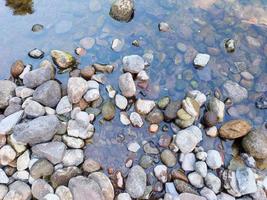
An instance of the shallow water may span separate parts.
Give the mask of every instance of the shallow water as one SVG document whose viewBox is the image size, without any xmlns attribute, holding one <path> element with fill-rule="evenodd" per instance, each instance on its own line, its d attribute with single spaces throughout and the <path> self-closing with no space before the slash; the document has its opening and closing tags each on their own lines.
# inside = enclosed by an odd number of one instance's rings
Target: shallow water
<svg viewBox="0 0 267 200">
<path fill-rule="evenodd" d="M 151 79 L 148 88 L 143 91 L 147 98 L 155 100 L 164 96 L 169 96 L 173 99 L 182 99 L 186 91 L 197 89 L 209 94 L 216 88 L 221 88 L 224 81 L 229 79 L 245 85 L 249 92 L 249 99 L 234 106 L 234 110 L 227 115 L 226 119 L 235 118 L 243 118 L 248 120 L 256 127 L 263 125 L 267 119 L 267 111 L 255 108 L 255 101 L 259 96 L 266 95 L 266 85 L 259 89 L 257 85 L 267 76 L 266 58 L 267 54 L 267 3 L 263 0 L 236 0 L 148 0 L 135 2 L 135 15 L 132 21 L 128 23 L 121 23 L 114 20 L 109 16 L 110 0 L 79 0 L 79 2 L 70 0 L 40 0 L 30 3 L 23 9 L 17 6 L 15 10 L 4 1 L 0 1 L 0 17 L 1 21 L 0 36 L 0 78 L 8 78 L 10 66 L 15 60 L 20 59 L 36 68 L 41 61 L 29 58 L 28 53 L 32 48 L 39 48 L 45 52 L 45 58 L 50 59 L 49 51 L 53 49 L 65 50 L 74 53 L 76 47 L 80 46 L 80 40 L 86 37 L 92 37 L 95 41 L 93 47 L 88 49 L 85 56 L 78 58 L 81 68 L 96 62 L 103 63 L 116 64 L 115 72 L 107 76 L 107 83 L 118 89 L 117 79 L 121 71 L 121 61 L 123 56 L 133 54 L 143 55 L 144 53 L 152 51 L 155 58 L 147 70 Z M 123 168 L 126 158 L 133 157 L 137 162 L 139 156 L 129 154 L 126 144 L 136 139 L 140 143 L 145 140 L 156 142 L 162 133 L 152 136 L 147 132 L 147 125 L 140 129 L 122 126 L 119 121 L 119 116 L 117 112 L 116 118 L 111 122 L 105 122 L 103 126 L 98 121 L 95 123 L 96 129 L 92 144 L 87 146 L 86 153 L 87 157 L 92 157 L 99 160 L 106 167 L 118 167 Z M 192 64 L 194 56 L 194 51 L 208 53 L 212 56 L 208 66 L 201 70 L 196 70 Z M 209 148 L 222 149 L 229 157 L 230 151 L 230 143 L 224 143 L 217 139 L 206 139 L 203 145 Z M 237 47 L 235 53 L 227 53 L 224 48 L 224 41 L 229 38 L 237 40 Z M 110 47 L 114 38 L 124 39 L 125 43 L 121 52 L 114 52 Z M 164 33 L 158 31 L 158 22 L 167 22 L 172 28 L 172 32 Z M 249 83 L 242 81 L 239 73 L 243 71 L 248 71 L 254 76 L 254 80 Z M 41 24 L 45 27 L 42 32 L 34 33 L 31 29 L 35 23 Z M 58 79 L 65 84 L 68 74 L 58 75 Z M 136 47 L 131 44 L 133 40 L 140 40 L 140 47 Z M 253 42 L 248 43 L 247 36 L 254 37 Z M 102 95 L 107 99 L 104 86 L 102 86 Z M 123 142 L 119 142 L 122 134 L 125 138 Z M 186 53 L 182 48 L 177 45 L 186 47 Z M 172 135 L 171 129 L 167 132 Z"/>
</svg>

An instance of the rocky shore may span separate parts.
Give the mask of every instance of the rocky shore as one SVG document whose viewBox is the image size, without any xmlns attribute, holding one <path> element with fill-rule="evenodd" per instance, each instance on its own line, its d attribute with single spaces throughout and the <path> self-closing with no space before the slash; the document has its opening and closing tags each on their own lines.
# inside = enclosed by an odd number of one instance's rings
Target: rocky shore
<svg viewBox="0 0 267 200">
<path fill-rule="evenodd" d="M 31 50 L 28 55 L 33 59 L 41 59 L 39 66 L 33 68 L 18 59 L 10 68 L 11 79 L 7 80 L 0 80 L 0 199 L 9 200 L 28 200 L 32 199 L 49 200 L 119 200 L 142 199 L 187 200 L 265 200 L 267 192 L 266 164 L 267 160 L 267 126 L 255 127 L 247 120 L 237 117 L 228 117 L 226 112 L 231 112 L 231 106 L 244 101 L 248 98 L 248 90 L 233 80 L 225 80 L 221 90 L 215 90 L 210 94 L 197 90 L 192 90 L 185 93 L 183 99 L 175 99 L 170 96 L 165 96 L 155 100 L 142 95 L 142 89 L 150 82 L 149 70 L 154 54 L 135 55 L 124 56 L 119 67 L 109 64 L 95 63 L 80 69 L 76 56 L 82 56 L 83 48 L 79 47 L 73 51 L 78 55 L 60 50 L 51 50 L 49 60 L 42 58 L 49 53 L 38 49 Z M 137 129 L 147 128 L 146 134 L 150 137 L 158 137 L 157 143 L 146 141 L 133 141 L 124 144 L 130 155 L 141 154 L 140 159 L 127 158 L 124 171 L 110 167 L 106 168 L 93 157 L 86 157 L 84 152 L 87 146 L 92 145 L 97 123 L 113 122 L 117 115 L 122 126 Z M 119 21 L 129 22 L 134 14 L 134 2 L 130 0 L 115 0 L 110 10 L 110 16 Z M 192 67 L 202 71 L 213 58 L 209 53 L 197 52 L 192 60 Z M 231 39 L 225 42 L 225 49 L 229 54 L 235 51 L 235 41 Z M 116 85 L 109 84 L 108 75 L 115 71 L 120 72 Z M 57 79 L 57 72 L 70 72 L 66 85 Z M 124 42 L 116 38 L 111 45 L 113 51 L 119 52 Z M 172 29 L 166 22 L 160 22 L 157 29 L 162 32 L 168 32 Z M 220 145 L 208 147 L 202 143 L 211 139 L 218 139 Z M 244 71 L 241 76 L 246 80 L 253 80 L 253 74 Z M 226 140 L 234 145 L 231 150 L 225 148 L 223 144 Z M 230 150 L 232 155 L 229 163 L 225 155 Z M 259 103 L 265 110 L 264 103 Z"/>
</svg>

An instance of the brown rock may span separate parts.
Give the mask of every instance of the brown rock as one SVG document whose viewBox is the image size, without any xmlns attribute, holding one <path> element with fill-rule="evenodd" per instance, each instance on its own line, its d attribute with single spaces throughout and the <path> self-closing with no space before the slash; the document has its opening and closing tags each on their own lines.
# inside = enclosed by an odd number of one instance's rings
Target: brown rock
<svg viewBox="0 0 267 200">
<path fill-rule="evenodd" d="M 95 68 L 91 66 L 86 66 L 85 68 L 81 70 L 81 75 L 84 79 L 88 80 L 92 79 L 91 78 L 95 73 Z"/>
<path fill-rule="evenodd" d="M 250 124 L 247 121 L 243 120 L 232 120 L 226 123 L 219 129 L 219 133 L 220 137 L 228 139 L 234 139 L 242 137 L 246 135 L 250 132 L 252 128 Z"/>
<path fill-rule="evenodd" d="M 18 78 L 21 73 L 22 73 L 24 69 L 24 65 L 23 61 L 19 60 L 16 61 L 16 62 L 12 64 L 11 69 L 11 74 L 14 78 Z"/>
</svg>

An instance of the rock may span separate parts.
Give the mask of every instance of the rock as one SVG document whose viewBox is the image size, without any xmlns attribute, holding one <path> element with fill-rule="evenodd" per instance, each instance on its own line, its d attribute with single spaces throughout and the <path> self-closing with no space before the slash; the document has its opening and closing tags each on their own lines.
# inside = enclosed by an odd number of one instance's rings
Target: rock
<svg viewBox="0 0 267 200">
<path fill-rule="evenodd" d="M 121 193 L 117 196 L 116 200 L 132 200 L 129 194 L 127 193 Z"/>
<path fill-rule="evenodd" d="M 56 170 L 52 175 L 51 178 L 51 183 L 54 189 L 61 185 L 67 186 L 69 182 L 69 180 L 73 177 L 75 177 L 81 174 L 81 170 L 79 168 L 72 166 L 74 167 L 69 167 Z"/>
<path fill-rule="evenodd" d="M 112 42 L 112 47 L 111 45 L 112 50 L 116 52 L 120 52 L 122 49 L 124 45 L 124 40 L 121 40 L 116 38 L 116 40 L 115 38 Z"/>
<path fill-rule="evenodd" d="M 40 59 L 44 57 L 44 52 L 42 50 L 35 48 L 36 49 L 32 49 L 28 54 L 30 57 L 36 59 Z"/>
<path fill-rule="evenodd" d="M 156 155 L 159 154 L 159 150 L 153 143 L 147 142 L 143 145 L 143 148 L 145 152 L 145 153 L 150 154 Z"/>
<path fill-rule="evenodd" d="M 150 167 L 151 165 L 152 167 L 153 162 L 153 158 L 151 156 L 147 155 L 143 155 L 141 158 L 139 163 L 142 168 L 146 169 Z"/>
<path fill-rule="evenodd" d="M 212 126 L 214 127 L 211 127 L 206 130 L 206 134 L 211 137 L 217 137 L 218 133 L 217 127 L 216 126 Z"/>
<path fill-rule="evenodd" d="M 99 89 L 91 89 L 89 90 L 88 90 L 84 96 L 84 98 L 87 102 L 91 102 L 97 100 L 100 96 Z"/>
<path fill-rule="evenodd" d="M 182 106 L 185 111 L 190 115 L 193 117 L 198 117 L 200 110 L 200 106 L 195 99 L 193 99 L 188 97 L 182 101 Z"/>
<path fill-rule="evenodd" d="M 34 92 L 34 90 L 29 88 L 23 87 L 25 86 L 19 86 L 21 87 L 17 87 L 16 90 L 16 95 L 17 97 L 21 97 L 22 99 L 26 99 L 28 97 L 32 96 L 32 95 Z"/>
<path fill-rule="evenodd" d="M 243 120 L 231 120 L 226 123 L 219 129 L 219 133 L 220 137 L 228 139 L 236 139 L 242 137 L 246 135 L 250 132 L 252 128 L 250 124 L 247 121 Z"/>
<path fill-rule="evenodd" d="M 154 169 L 154 173 L 158 180 L 162 182 L 162 183 L 166 183 L 167 181 L 168 176 L 167 167 L 164 165 L 157 165 Z"/>
<path fill-rule="evenodd" d="M 227 40 L 226 40 L 225 44 L 225 48 L 228 53 L 231 53 L 235 51 L 235 41 L 233 39 L 229 39 Z"/>
<path fill-rule="evenodd" d="M 115 116 L 115 105 L 110 101 L 109 101 L 105 103 L 104 104 L 102 108 L 102 114 L 104 119 L 108 121 L 112 120 Z"/>
<path fill-rule="evenodd" d="M 113 200 L 114 198 L 114 192 L 113 185 L 112 185 L 110 180 L 109 179 L 104 173 L 98 172 L 94 172 L 87 177 L 90 179 L 92 179 L 99 185 L 104 196 L 104 199 L 107 200 Z"/>
<path fill-rule="evenodd" d="M 194 65 L 197 67 L 205 67 L 208 63 L 210 59 L 210 55 L 206 54 L 199 53 L 199 55 L 198 53 L 194 60 Z"/>
<path fill-rule="evenodd" d="M 92 159 L 86 159 L 83 163 L 82 167 L 85 172 L 91 173 L 97 171 L 101 169 L 101 167 L 100 163 L 99 163 Z"/>
<path fill-rule="evenodd" d="M 236 178 L 236 174 L 235 171 L 229 170 L 224 170 L 222 175 L 223 185 L 227 192 L 232 195 L 236 197 L 240 197 L 242 195 L 240 191 L 239 190 Z"/>
<path fill-rule="evenodd" d="M 150 100 L 146 100 L 138 99 L 136 102 L 135 106 L 136 110 L 139 114 L 145 115 L 149 113 L 156 105 L 154 101 Z"/>
<path fill-rule="evenodd" d="M 257 187 L 255 179 L 255 176 L 253 172 L 250 168 L 242 168 L 244 169 L 238 168 L 236 171 L 236 178 L 239 190 L 243 196 L 244 195 L 254 193 L 257 191 Z"/>
<path fill-rule="evenodd" d="M 30 159 L 30 154 L 29 150 L 27 150 L 17 158 L 17 170 L 19 170 L 19 171 L 27 169 L 29 167 Z"/>
<path fill-rule="evenodd" d="M 205 182 L 206 186 L 210 189 L 215 193 L 217 193 L 215 194 L 219 193 L 221 186 L 221 182 L 220 178 L 219 178 L 213 174 L 209 172 L 205 178 Z"/>
<path fill-rule="evenodd" d="M 234 103 L 238 103 L 248 98 L 248 91 L 243 87 L 238 84 L 238 83 L 228 80 L 223 85 L 223 91 L 224 95 L 231 98 L 234 102 Z"/>
<path fill-rule="evenodd" d="M 119 87 L 121 91 L 123 96 L 127 97 L 131 97 L 135 96 L 136 91 L 136 87 L 132 76 L 130 73 L 124 73 L 126 74 L 122 74 L 119 78 Z"/>
<path fill-rule="evenodd" d="M 249 154 L 255 158 L 260 159 L 265 159 L 267 156 L 267 145 L 266 147 L 267 142 L 266 129 L 258 129 L 251 131 L 249 134 L 244 137 L 242 141 L 242 145 L 245 151 Z"/>
<path fill-rule="evenodd" d="M 4 170 L 2 169 L 0 169 L 0 184 L 8 184 L 9 180 L 9 179 L 6 174 Z"/>
<path fill-rule="evenodd" d="M 193 194 L 187 193 L 183 193 L 179 195 L 179 199 L 182 200 L 207 200 L 205 199 L 207 198 L 203 197 Z"/>
<path fill-rule="evenodd" d="M 178 132 L 175 139 L 175 143 L 181 151 L 181 152 L 186 153 L 187 153 L 191 152 L 202 139 L 202 134 L 201 130 L 197 127 L 196 126 L 192 126 Z"/>
<path fill-rule="evenodd" d="M 145 172 L 138 164 L 130 169 L 126 182 L 125 189 L 126 187 L 126 192 L 133 198 L 138 198 L 142 197 L 145 192 L 147 178 Z"/>
<path fill-rule="evenodd" d="M 171 151 L 167 149 L 163 150 L 163 151 L 160 156 L 161 158 L 161 160 L 163 163 L 164 164 L 168 167 L 174 167 L 176 165 L 177 161 L 176 155 Z"/>
<path fill-rule="evenodd" d="M 168 97 L 164 97 L 160 99 L 157 103 L 158 107 L 161 109 L 165 109 L 170 102 L 170 98 Z"/>
<path fill-rule="evenodd" d="M 155 108 L 146 116 L 146 120 L 151 124 L 160 124 L 164 119 L 164 117 L 162 111 L 156 108 Z"/>
<path fill-rule="evenodd" d="M 206 177 L 207 173 L 207 164 L 205 162 L 201 161 L 197 161 L 195 164 L 195 171 L 203 177 L 203 178 Z"/>
<path fill-rule="evenodd" d="M 118 108 L 122 110 L 125 110 L 128 104 L 128 103 L 127 99 L 123 96 L 119 94 L 118 93 L 115 97 L 115 103 Z"/>
<path fill-rule="evenodd" d="M 148 81 L 149 79 L 149 77 L 146 71 L 143 70 L 138 73 L 136 78 L 138 79 L 136 80 L 144 81 Z"/>
<path fill-rule="evenodd" d="M 186 96 L 196 100 L 200 107 L 206 102 L 207 98 L 205 94 L 197 90 L 193 90 L 189 91 L 186 95 Z"/>
<path fill-rule="evenodd" d="M 217 196 L 217 200 L 235 200 L 235 197 L 232 196 L 226 193 L 222 192 L 218 195 Z"/>
<path fill-rule="evenodd" d="M 116 20 L 121 21 L 130 22 L 134 15 L 134 1 L 130 0 L 115 0 L 112 4 L 109 14 L 112 18 Z"/>
<path fill-rule="evenodd" d="M 51 56 L 53 60 L 54 63 L 61 69 L 65 69 L 73 67 L 76 63 L 76 60 L 75 59 L 70 53 L 58 50 L 52 50 L 51 52 Z"/>
<path fill-rule="evenodd" d="M 0 184 L 0 199 L 4 199 L 4 198 L 8 192 L 8 187 L 6 185 L 2 184 Z"/>
<path fill-rule="evenodd" d="M 164 22 L 160 22 L 158 26 L 159 30 L 159 31 L 164 32 L 169 32 L 171 29 L 168 23 Z"/>
<path fill-rule="evenodd" d="M 85 147 L 83 146 L 85 145 L 83 140 L 79 138 L 66 136 L 67 135 L 63 135 L 62 138 L 63 141 L 68 147 L 78 149 Z"/>
<path fill-rule="evenodd" d="M 65 186 L 60 186 L 56 188 L 55 194 L 62 200 L 73 200 L 73 196 L 69 188 Z"/>
<path fill-rule="evenodd" d="M 26 106 L 24 111 L 28 118 L 36 118 L 44 115 L 45 114 L 45 110 L 43 106 L 37 102 L 35 101 L 30 101 Z"/>
<path fill-rule="evenodd" d="M 35 180 L 32 184 L 32 189 L 31 187 L 33 197 L 35 197 L 37 199 L 41 199 L 45 196 L 50 193 L 53 193 L 53 189 L 45 180 L 41 179 L 39 179 Z"/>
<path fill-rule="evenodd" d="M 180 160 L 182 163 L 182 169 L 186 171 L 192 171 L 194 170 L 195 162 L 196 162 L 195 155 L 192 153 L 188 153 L 184 154 L 181 154 Z"/>
<path fill-rule="evenodd" d="M 17 143 L 28 144 L 35 144 L 48 141 L 52 139 L 52 138 L 55 134 L 59 125 L 59 121 L 55 115 L 49 115 L 47 116 L 42 116 L 35 119 L 29 122 L 19 124 L 14 127 L 14 130 L 12 135 L 15 140 Z"/>
<path fill-rule="evenodd" d="M 9 145 L 7 145 L 3 146 L 0 150 L 0 164 L 4 166 L 8 165 L 10 163 L 15 159 L 16 155 L 16 153 L 14 149 Z"/>
<path fill-rule="evenodd" d="M 16 112 L 8 116 L 0 121 L 0 135 L 7 135 L 15 126 L 21 119 L 23 115 L 24 112 L 22 110 L 17 112 Z"/>
<path fill-rule="evenodd" d="M 48 160 L 44 159 L 39 159 L 41 160 L 36 161 L 32 166 L 30 169 L 30 174 L 32 178 L 36 179 L 49 176 L 52 175 L 52 174 L 54 170 L 53 164 L 51 164 Z"/>
<path fill-rule="evenodd" d="M 215 150 L 209 150 L 207 153 L 207 157 L 206 162 L 209 167 L 210 168 L 215 170 L 216 169 L 220 168 L 222 166 L 223 162 L 221 156 L 219 152 Z"/>
<path fill-rule="evenodd" d="M 40 24 L 34 24 L 32 27 L 32 32 L 41 32 L 44 28 L 44 26 Z"/>
<path fill-rule="evenodd" d="M 139 128 L 143 126 L 143 121 L 141 117 L 138 113 L 134 112 L 133 111 L 130 115 L 130 120 L 133 126 L 138 127 L 139 127 Z"/>
<path fill-rule="evenodd" d="M 204 187 L 200 192 L 201 196 L 205 197 L 207 200 L 217 200 L 217 197 L 215 193 L 210 189 L 206 187 Z"/>
<path fill-rule="evenodd" d="M 23 61 L 19 60 L 16 61 L 16 62 L 12 64 L 10 72 L 11 74 L 14 78 L 18 78 L 21 73 L 22 73 L 24 69 L 24 65 Z"/>
<path fill-rule="evenodd" d="M 114 71 L 114 67 L 113 65 L 105 64 L 94 63 L 93 66 L 97 72 L 106 73 L 112 73 L 113 69 Z"/>
<path fill-rule="evenodd" d="M 124 125 L 126 126 L 131 124 L 131 121 L 130 121 L 128 116 L 126 112 L 120 112 L 120 122 Z"/>
<path fill-rule="evenodd" d="M 77 166 L 81 164 L 83 162 L 84 158 L 83 150 L 79 149 L 69 149 L 71 150 L 66 150 L 65 154 L 62 161 L 64 166 Z"/>
<path fill-rule="evenodd" d="M 212 127 L 216 125 L 218 121 L 217 113 L 209 111 L 205 113 L 203 117 L 203 122 L 206 127 Z"/>
<path fill-rule="evenodd" d="M 9 103 L 8 103 L 11 97 L 14 96 L 15 92 L 16 85 L 12 82 L 7 80 L 0 80 L 0 89 L 1 93 L 0 98 L 0 109 L 3 109 L 7 107 Z"/>
<path fill-rule="evenodd" d="M 71 178 L 69 182 L 68 186 L 73 195 L 73 199 L 76 200 L 85 200 L 90 199 L 105 200 L 105 198 L 101 191 L 101 189 L 97 182 L 96 182 L 92 179 L 87 178 L 82 176 L 76 176 L 78 177 Z"/>
<path fill-rule="evenodd" d="M 197 195 L 198 193 L 192 186 L 184 181 L 177 179 L 175 179 L 174 182 L 176 189 L 178 193 L 189 193 Z"/>
<path fill-rule="evenodd" d="M 65 144 L 62 142 L 50 142 L 46 143 L 38 144 L 32 147 L 32 153 L 36 156 L 40 158 L 45 158 L 54 164 L 56 164 L 60 163 L 63 159 L 64 153 L 65 155 L 66 148 Z"/>
<path fill-rule="evenodd" d="M 65 96 L 63 97 L 62 97 L 58 104 L 56 108 L 56 112 L 59 116 L 60 115 L 68 113 L 72 110 L 72 105 L 69 100 L 68 97 L 69 96 Z"/>
<path fill-rule="evenodd" d="M 28 181 L 29 177 L 29 172 L 25 170 L 21 170 L 23 171 L 16 171 L 12 176 L 12 178 L 16 179 L 14 180 Z"/>
<path fill-rule="evenodd" d="M 23 84 L 28 88 L 35 88 L 40 85 L 46 82 L 46 81 L 50 80 L 54 78 L 54 69 L 50 67 L 42 67 L 37 69 L 36 69 L 29 72 L 24 75 L 23 80 Z"/>
<path fill-rule="evenodd" d="M 87 49 L 91 49 L 95 44 L 95 39 L 91 37 L 86 37 L 80 40 L 80 44 L 83 48 Z"/>
<path fill-rule="evenodd" d="M 216 98 L 213 98 L 209 101 L 208 106 L 208 110 L 217 114 L 218 122 L 222 122 L 224 120 L 225 110 L 225 106 L 223 102 Z"/>
<path fill-rule="evenodd" d="M 136 142 L 131 142 L 133 143 L 129 143 L 127 147 L 128 151 L 134 152 L 135 153 L 140 149 L 140 145 Z"/>
<path fill-rule="evenodd" d="M 266 92 L 267 90 L 267 82 L 266 73 L 264 73 L 260 75 L 258 81 L 256 81 L 255 86 L 256 93 L 257 92 Z"/>
<path fill-rule="evenodd" d="M 87 139 L 92 137 L 94 133 L 94 127 L 93 125 L 89 123 L 90 124 L 82 124 L 80 123 L 76 120 L 70 120 L 68 123 L 67 131 L 69 136 L 78 137 L 82 139 Z M 88 116 L 88 120 L 89 122 L 89 118 Z"/>
<path fill-rule="evenodd" d="M 60 200 L 60 199 L 57 195 L 50 193 L 46 195 L 41 199 L 44 200 Z"/>
<path fill-rule="evenodd" d="M 61 98 L 61 88 L 58 82 L 53 80 L 50 80 L 37 87 L 33 94 L 33 100 L 34 100 L 46 106 L 54 108 L 57 105 Z"/>
<path fill-rule="evenodd" d="M 86 80 L 90 80 L 91 78 L 95 73 L 95 68 L 91 66 L 86 66 L 85 68 L 81 69 L 81 76 Z"/>
<path fill-rule="evenodd" d="M 164 116 L 165 120 L 170 121 L 176 118 L 177 116 L 177 112 L 180 108 L 181 106 L 181 102 L 179 101 L 173 101 L 169 103 L 166 108 L 164 112 Z"/>
<path fill-rule="evenodd" d="M 193 125 L 194 121 L 195 121 L 195 117 L 194 117 L 190 115 L 183 109 L 179 109 L 177 113 L 177 117 L 179 117 L 175 120 L 175 124 L 179 127 L 183 129 Z"/>
<path fill-rule="evenodd" d="M 88 84 L 87 83 L 83 78 L 77 77 L 70 77 L 68 81 L 68 85 L 67 89 L 69 101 L 72 103 L 78 103 L 81 99 L 82 97 L 86 92 L 88 88 Z"/>
<path fill-rule="evenodd" d="M 189 174 L 188 177 L 189 182 L 195 187 L 198 188 L 202 188 L 204 185 L 204 181 L 202 176 L 196 172 L 193 172 Z"/>
<path fill-rule="evenodd" d="M 129 72 L 133 74 L 137 74 L 145 68 L 145 66 L 144 59 L 141 57 L 137 55 L 129 55 L 131 56 L 127 56 L 123 57 L 123 69 L 125 72 Z"/>
<path fill-rule="evenodd" d="M 8 116 L 22 110 L 22 106 L 20 104 L 14 103 L 10 101 L 10 105 L 6 108 L 3 114 L 7 117 Z"/>
<path fill-rule="evenodd" d="M 17 181 L 13 182 L 13 183 L 9 185 L 9 190 L 10 192 L 13 191 L 16 193 L 18 193 L 22 200 L 28 200 L 32 198 L 32 193 L 30 187 L 25 183 L 21 181 Z M 14 200 L 14 198 L 10 198 L 10 200 Z M 6 195 L 5 200 L 8 199 Z"/>
</svg>

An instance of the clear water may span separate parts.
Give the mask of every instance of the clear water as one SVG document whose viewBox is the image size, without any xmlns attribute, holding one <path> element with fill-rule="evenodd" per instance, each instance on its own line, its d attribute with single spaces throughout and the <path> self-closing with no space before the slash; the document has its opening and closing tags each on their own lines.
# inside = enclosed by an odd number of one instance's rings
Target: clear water
<svg viewBox="0 0 267 200">
<path fill-rule="evenodd" d="M 77 1 L 69 0 L 37 0 L 33 2 L 26 0 L 13 2 L 29 2 L 22 10 L 20 6 L 12 8 L 12 0 L 7 1 L 0 1 L 0 78 L 8 78 L 10 66 L 15 60 L 20 59 L 36 68 L 41 61 L 32 59 L 27 54 L 32 48 L 39 48 L 45 52 L 45 58 L 50 59 L 49 51 L 53 49 L 65 50 L 74 53 L 76 47 L 80 46 L 80 40 L 86 37 L 92 37 L 96 41 L 93 47 L 87 50 L 87 55 L 78 58 L 81 68 L 96 62 L 103 63 L 116 63 L 116 70 L 107 77 L 107 83 L 118 89 L 118 77 L 121 72 L 121 61 L 123 56 L 133 54 L 143 55 L 145 52 L 152 51 L 154 56 L 153 64 L 147 69 L 151 79 L 148 88 L 143 91 L 148 99 L 157 99 L 167 95 L 174 99 L 182 99 L 186 91 L 193 89 L 201 90 L 207 94 L 212 92 L 216 88 L 221 88 L 224 81 L 229 79 L 240 83 L 240 73 L 235 66 L 237 62 L 242 69 L 251 72 L 255 77 L 249 88 L 249 99 L 235 105 L 236 111 L 231 117 L 228 113 L 225 119 L 242 118 L 249 120 L 255 127 L 262 126 L 267 119 L 267 111 L 255 108 L 255 100 L 267 91 L 256 92 L 255 85 L 259 84 L 259 78 L 267 75 L 266 59 L 267 53 L 267 4 L 265 0 L 241 0 L 237 1 L 231 0 L 148 0 L 135 2 L 135 17 L 130 23 L 121 23 L 114 20 L 108 15 L 109 11 L 111 0 L 81 0 Z M 141 152 L 137 155 L 128 154 L 127 143 L 135 140 L 140 142 L 144 140 L 157 142 L 161 132 L 153 136 L 149 134 L 147 125 L 140 129 L 121 126 L 118 113 L 112 122 L 106 122 L 102 125 L 98 121 L 101 117 L 95 122 L 96 130 L 92 144 L 87 146 L 86 157 L 92 157 L 100 161 L 104 167 L 111 167 L 123 169 L 124 163 L 130 156 L 137 162 Z M 196 70 L 191 63 L 194 56 L 177 48 L 178 43 L 184 44 L 187 49 L 194 49 L 199 52 L 211 54 L 211 60 L 206 68 L 202 70 Z M 230 143 L 215 139 L 206 138 L 203 145 L 209 148 L 215 148 L 224 151 L 227 155 L 231 153 Z M 229 38 L 234 38 L 237 42 L 237 48 L 235 52 L 230 54 L 224 51 L 224 41 Z M 114 38 L 124 39 L 125 44 L 121 52 L 117 53 L 110 48 Z M 158 22 L 167 22 L 172 28 L 172 32 L 164 33 L 158 31 Z M 44 28 L 43 32 L 35 33 L 30 30 L 35 23 L 42 24 Z M 245 37 L 250 36 L 259 42 L 258 46 L 249 44 Z M 68 75 L 58 75 L 58 79 L 65 83 Z M 133 40 L 140 40 L 140 47 L 136 47 L 131 44 Z M 107 100 L 107 95 L 103 86 L 102 94 Z M 124 135 L 124 141 L 120 143 L 120 135 Z M 172 135 L 171 128 L 168 133 Z"/>
</svg>

